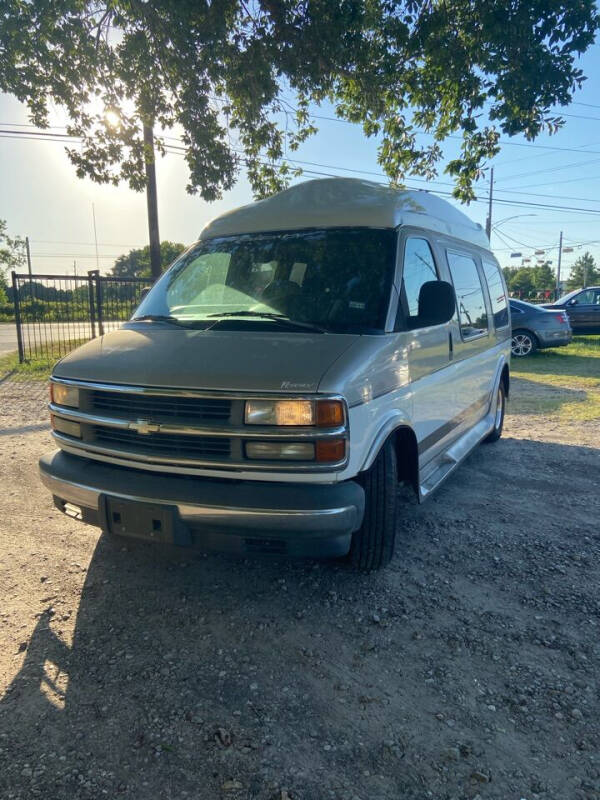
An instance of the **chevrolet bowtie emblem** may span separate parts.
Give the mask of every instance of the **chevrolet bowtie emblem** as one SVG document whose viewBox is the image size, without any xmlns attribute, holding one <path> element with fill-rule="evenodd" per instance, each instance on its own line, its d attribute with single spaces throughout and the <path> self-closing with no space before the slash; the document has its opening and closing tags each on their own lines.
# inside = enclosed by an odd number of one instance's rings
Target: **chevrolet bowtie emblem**
<svg viewBox="0 0 600 800">
<path fill-rule="evenodd" d="M 143 435 L 147 435 L 153 433 L 158 433 L 160 430 L 160 424 L 152 422 L 148 420 L 138 419 L 137 421 L 129 423 L 129 429 L 135 431 L 139 434 Z"/>
</svg>

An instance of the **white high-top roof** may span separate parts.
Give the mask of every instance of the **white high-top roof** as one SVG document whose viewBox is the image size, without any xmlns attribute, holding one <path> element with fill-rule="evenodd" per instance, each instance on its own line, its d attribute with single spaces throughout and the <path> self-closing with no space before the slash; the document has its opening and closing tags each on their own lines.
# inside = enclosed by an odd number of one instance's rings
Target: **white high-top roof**
<svg viewBox="0 0 600 800">
<path fill-rule="evenodd" d="M 395 228 L 400 225 L 411 225 L 446 234 L 489 250 L 489 242 L 481 226 L 473 222 L 468 216 L 446 201 L 425 191 L 399 190 L 368 181 L 351 178 L 326 178 L 302 182 L 268 198 L 233 210 L 212 220 L 201 232 L 200 239 L 247 233 L 333 227 L 362 227 Z"/>
</svg>

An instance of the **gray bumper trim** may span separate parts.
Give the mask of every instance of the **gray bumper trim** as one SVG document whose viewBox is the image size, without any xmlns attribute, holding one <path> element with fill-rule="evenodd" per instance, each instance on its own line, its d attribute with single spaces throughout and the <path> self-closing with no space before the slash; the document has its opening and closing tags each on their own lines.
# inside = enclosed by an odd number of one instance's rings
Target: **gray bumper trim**
<svg viewBox="0 0 600 800">
<path fill-rule="evenodd" d="M 204 479 L 152 473 L 109 466 L 56 451 L 41 458 L 39 463 L 41 480 L 56 498 L 99 513 L 101 496 L 105 494 L 122 499 L 175 506 L 183 523 L 194 529 L 206 529 L 223 533 L 273 536 L 287 540 L 295 534 L 318 538 L 348 534 L 360 527 L 364 511 L 364 493 L 362 487 L 353 482 L 326 485 Z"/>
</svg>

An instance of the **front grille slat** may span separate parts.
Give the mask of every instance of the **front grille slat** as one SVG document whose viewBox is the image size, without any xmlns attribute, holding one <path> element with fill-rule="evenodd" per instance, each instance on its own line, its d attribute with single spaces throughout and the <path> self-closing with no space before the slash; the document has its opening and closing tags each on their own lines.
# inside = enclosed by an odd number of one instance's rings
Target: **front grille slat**
<svg viewBox="0 0 600 800">
<path fill-rule="evenodd" d="M 213 458 L 217 459 L 229 458 L 231 451 L 231 444 L 229 439 L 225 437 L 212 437 L 166 434 L 140 434 L 135 431 L 116 429 L 103 426 L 94 426 L 94 439 L 97 443 L 134 452 L 179 458 L 196 459 Z"/>
<path fill-rule="evenodd" d="M 93 412 L 109 413 L 122 417 L 133 419 L 140 417 L 149 419 L 155 422 L 178 420 L 188 422 L 218 421 L 225 422 L 230 421 L 232 405 L 231 399 L 160 396 L 141 396 L 125 393 L 96 390 L 89 393 L 89 410 Z"/>
</svg>

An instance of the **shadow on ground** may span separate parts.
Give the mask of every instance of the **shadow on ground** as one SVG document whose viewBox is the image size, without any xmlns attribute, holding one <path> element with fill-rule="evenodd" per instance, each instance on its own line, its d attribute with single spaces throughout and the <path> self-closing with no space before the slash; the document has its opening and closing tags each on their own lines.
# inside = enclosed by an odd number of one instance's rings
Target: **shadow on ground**
<svg viewBox="0 0 600 800">
<path fill-rule="evenodd" d="M 548 787 L 547 798 L 573 796 L 571 778 L 581 780 L 592 769 L 577 741 L 599 742 L 597 720 L 588 720 L 583 687 L 567 699 L 585 715 L 583 723 L 558 722 L 552 692 L 559 685 L 597 686 L 593 647 L 585 620 L 598 614 L 598 536 L 592 491 L 597 450 L 507 439 L 476 451 L 427 506 L 406 505 L 395 562 L 386 572 L 357 576 L 336 565 L 264 559 L 240 560 L 156 549 L 101 536 L 91 562 L 81 597 L 72 649 L 64 644 L 60 620 L 50 607 L 42 614 L 26 647 L 25 663 L 0 704 L 0 797 L 9 798 L 235 798 L 322 800 L 326 798 L 474 798 L 526 797 L 533 788 Z M 569 473 L 569 516 L 564 520 L 559 480 Z M 595 550 L 593 562 L 570 560 L 571 555 Z"/>
</svg>

